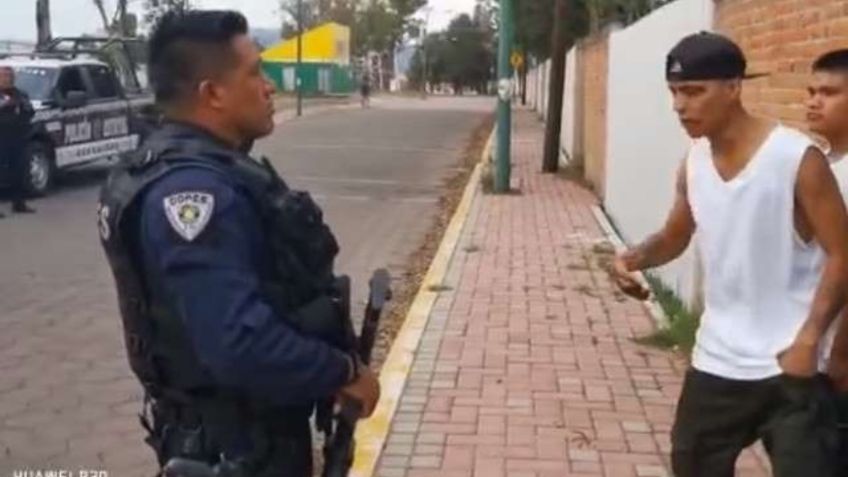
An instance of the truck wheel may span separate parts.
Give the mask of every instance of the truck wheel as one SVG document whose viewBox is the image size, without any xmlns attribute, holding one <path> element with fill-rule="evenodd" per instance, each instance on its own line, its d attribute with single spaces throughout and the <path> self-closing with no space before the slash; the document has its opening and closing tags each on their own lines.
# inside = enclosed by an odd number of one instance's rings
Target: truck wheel
<svg viewBox="0 0 848 477">
<path fill-rule="evenodd" d="M 26 188 L 29 195 L 36 196 L 45 196 L 53 186 L 56 174 L 56 167 L 50 149 L 41 142 L 32 142 L 27 145 L 26 155 L 28 160 Z"/>
</svg>

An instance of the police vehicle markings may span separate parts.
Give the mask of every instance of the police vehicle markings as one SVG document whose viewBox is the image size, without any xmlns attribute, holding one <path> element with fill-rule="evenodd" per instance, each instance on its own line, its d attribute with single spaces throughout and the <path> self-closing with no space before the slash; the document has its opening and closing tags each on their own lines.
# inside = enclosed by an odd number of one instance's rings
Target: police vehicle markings
<svg viewBox="0 0 848 477">
<path fill-rule="evenodd" d="M 139 139 L 139 134 L 121 137 L 67 146 L 56 149 L 56 167 L 62 167 L 73 164 L 80 163 L 127 152 L 134 150 L 138 147 Z"/>
<path fill-rule="evenodd" d="M 116 104 L 93 105 L 71 111 L 64 112 L 57 115 L 58 120 L 47 123 L 46 129 L 51 132 L 63 131 L 63 141 L 65 146 L 56 148 L 56 166 L 61 167 L 86 162 L 134 150 L 138 145 L 139 139 L 138 135 L 129 135 L 129 121 L 126 103 Z M 73 122 L 69 121 L 62 127 L 62 119 L 83 116 L 99 112 L 100 117 Z M 103 118 L 102 114 L 111 112 L 124 112 L 119 116 Z"/>
<path fill-rule="evenodd" d="M 79 108 L 70 109 L 63 111 L 49 110 L 37 111 L 32 120 L 35 122 L 42 121 L 49 121 L 88 114 L 105 113 L 116 111 L 122 111 L 126 112 L 130 107 L 137 105 L 152 104 L 145 101 L 137 100 L 118 100 L 100 104 L 95 104 L 89 105 Z"/>
</svg>

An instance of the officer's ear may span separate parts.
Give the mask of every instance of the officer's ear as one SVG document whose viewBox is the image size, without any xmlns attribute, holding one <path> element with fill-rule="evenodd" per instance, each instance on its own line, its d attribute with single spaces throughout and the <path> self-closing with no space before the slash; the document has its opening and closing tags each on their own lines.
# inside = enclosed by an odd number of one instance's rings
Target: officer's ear
<svg viewBox="0 0 848 477">
<path fill-rule="evenodd" d="M 223 86 L 213 80 L 206 79 L 208 80 L 203 80 L 198 84 L 196 93 L 199 103 L 207 107 L 214 109 L 221 109 L 225 106 Z"/>
</svg>

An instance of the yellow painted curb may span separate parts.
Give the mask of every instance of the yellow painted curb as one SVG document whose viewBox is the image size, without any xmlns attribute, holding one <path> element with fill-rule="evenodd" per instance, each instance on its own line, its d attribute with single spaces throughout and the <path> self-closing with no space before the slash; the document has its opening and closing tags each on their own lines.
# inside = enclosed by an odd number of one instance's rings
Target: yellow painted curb
<svg viewBox="0 0 848 477">
<path fill-rule="evenodd" d="M 436 254 L 425 276 L 398 335 L 395 340 L 380 373 L 381 398 L 373 416 L 358 425 L 355 437 L 357 446 L 353 465 L 349 473 L 350 477 L 372 477 L 386 441 L 409 374 L 414 361 L 416 351 L 434 305 L 439 294 L 428 289 L 434 285 L 441 285 L 447 273 L 451 260 L 461 236 L 462 230 L 467 220 L 480 179 L 482 167 L 491 153 L 494 131 L 486 144 L 480 163 L 476 166 L 466 186 L 461 200 L 446 230 Z"/>
</svg>

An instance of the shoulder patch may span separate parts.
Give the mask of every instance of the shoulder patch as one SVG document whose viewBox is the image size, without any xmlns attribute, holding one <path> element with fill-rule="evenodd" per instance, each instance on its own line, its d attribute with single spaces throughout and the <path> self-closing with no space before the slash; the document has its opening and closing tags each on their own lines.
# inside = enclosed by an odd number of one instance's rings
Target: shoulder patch
<svg viewBox="0 0 848 477">
<path fill-rule="evenodd" d="M 111 211 L 109 206 L 101 204 L 98 210 L 98 226 L 100 234 L 103 241 L 108 241 L 111 237 L 111 228 L 109 223 Z"/>
<path fill-rule="evenodd" d="M 186 240 L 190 242 L 197 238 L 209 223 L 214 209 L 215 199 L 212 194 L 194 191 L 187 191 L 171 195 L 164 199 L 164 207 L 166 215 L 173 229 Z"/>
</svg>

